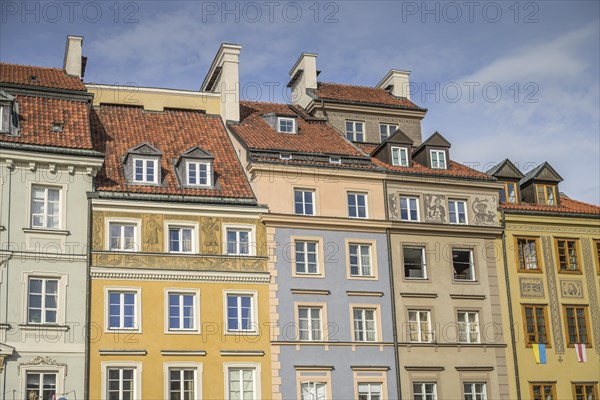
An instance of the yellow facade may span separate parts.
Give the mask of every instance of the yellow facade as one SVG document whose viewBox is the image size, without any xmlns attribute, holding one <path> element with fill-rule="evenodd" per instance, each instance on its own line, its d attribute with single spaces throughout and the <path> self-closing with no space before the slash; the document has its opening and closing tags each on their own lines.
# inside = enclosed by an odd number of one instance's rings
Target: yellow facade
<svg viewBox="0 0 600 400">
<path fill-rule="evenodd" d="M 599 254 L 600 224 L 597 217 L 553 215 L 549 213 L 535 215 L 505 211 L 506 273 L 501 271 L 501 282 L 509 284 L 511 306 L 507 297 L 501 300 L 506 338 L 511 336 L 509 308 L 512 313 L 514 334 L 514 347 L 509 344 L 509 356 L 516 357 L 516 366 L 509 362 L 510 398 L 517 398 L 516 367 L 518 372 L 520 399 L 534 399 L 534 392 L 541 391 L 552 395 L 554 399 L 586 398 L 591 389 L 597 399 L 600 364 L 600 266 Z M 574 244 L 577 269 L 561 271 L 558 246 L 563 240 Z M 584 317 L 579 318 L 576 338 L 569 333 L 567 309 L 581 310 Z M 543 342 L 545 333 L 547 364 L 538 364 L 534 355 L 533 342 Z M 587 335 L 586 353 L 587 361 L 579 363 L 573 342 L 583 342 L 582 334 Z M 527 244 L 535 251 L 536 257 L 523 258 L 523 251 L 518 251 Z M 528 327 L 526 315 L 539 315 L 537 322 L 530 318 Z M 576 397 L 575 390 L 585 390 L 582 397 Z M 580 322 L 585 318 L 585 328 Z M 500 290 L 504 297 L 507 290 Z"/>
</svg>

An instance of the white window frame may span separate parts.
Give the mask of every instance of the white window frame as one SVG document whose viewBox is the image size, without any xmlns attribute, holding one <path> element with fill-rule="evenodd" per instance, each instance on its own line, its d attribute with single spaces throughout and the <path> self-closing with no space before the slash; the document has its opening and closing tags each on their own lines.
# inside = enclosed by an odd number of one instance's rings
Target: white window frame
<svg viewBox="0 0 600 400">
<path fill-rule="evenodd" d="M 463 282 L 475 282 L 477 279 L 475 272 L 475 266 L 473 249 L 467 248 L 460 248 L 456 247 L 458 248 L 453 248 L 451 249 L 451 253 L 452 261 L 451 259 L 453 277 L 454 281 Z M 457 278 L 453 275 L 457 274 L 454 268 L 453 252 L 455 251 L 464 251 L 469 252 L 470 256 L 470 268 L 472 279 L 465 279 Z"/>
<path fill-rule="evenodd" d="M 108 399 L 108 369 L 133 369 L 133 399 L 143 399 L 142 388 L 142 362 L 128 361 L 109 361 L 107 362 L 101 362 L 102 376 L 102 399 Z"/>
<path fill-rule="evenodd" d="M 314 189 L 294 188 L 293 193 L 293 210 L 295 215 L 299 215 L 312 216 L 316 215 L 316 194 Z M 312 209 L 313 213 L 305 213 L 306 207 L 305 197 L 304 194 L 306 193 L 310 193 L 311 195 Z M 302 201 L 301 203 L 303 211 L 302 213 L 296 213 L 296 193 L 298 192 L 302 193 Z"/>
<path fill-rule="evenodd" d="M 201 334 L 200 303 L 201 305 L 200 289 L 169 288 L 165 288 L 164 292 L 165 294 L 165 313 L 164 311 L 165 319 L 165 328 L 164 330 L 165 334 Z M 194 328 L 170 328 L 170 294 L 179 295 L 192 295 L 194 299 L 193 309 L 194 323 Z M 184 321 L 180 313 L 180 322 Z"/>
<path fill-rule="evenodd" d="M 432 327 L 432 318 L 430 310 L 418 309 L 407 309 L 408 319 L 408 324 L 407 329 L 408 341 L 412 343 L 430 343 L 434 341 L 434 333 Z M 417 324 L 416 329 L 416 333 L 419 340 L 413 341 L 411 339 L 411 335 L 410 324 L 413 322 Z M 411 311 L 412 312 L 416 313 L 417 321 L 411 321 L 410 316 Z M 428 319 L 424 320 L 421 320 L 421 313 L 426 313 Z M 427 329 L 423 330 L 421 324 L 427 322 Z M 425 333 L 429 333 L 429 340 L 424 340 Z"/>
<path fill-rule="evenodd" d="M 424 246 L 414 245 L 402 245 L 403 253 L 403 259 L 404 275 L 404 279 L 409 280 L 424 280 L 428 279 L 427 269 L 426 250 Z M 404 256 L 406 248 L 411 249 L 419 249 L 421 252 L 421 259 L 423 270 L 423 277 L 410 277 L 406 276 L 406 260 Z"/>
<path fill-rule="evenodd" d="M 398 124 L 386 123 L 379 123 L 380 141 L 382 142 L 391 136 L 398 128 Z M 384 139 L 382 136 L 382 127 L 385 127 L 387 134 L 386 138 Z M 392 131 L 391 127 L 395 127 Z"/>
<path fill-rule="evenodd" d="M 479 312 L 471 310 L 459 310 L 457 313 L 458 343 L 481 343 L 481 335 L 479 317 Z M 476 334 L 477 338 L 474 340 L 471 339 L 471 329 L 474 325 Z M 461 340 L 461 325 L 464 329 L 465 340 Z M 469 322 L 469 315 L 475 315 L 475 322 Z M 464 318 L 461 321 L 461 315 Z"/>
<path fill-rule="evenodd" d="M 187 186 L 196 187 L 211 187 L 213 178 L 212 163 L 207 161 L 195 161 L 187 160 L 185 166 L 186 164 L 185 173 L 185 180 Z M 200 184 L 200 165 L 206 166 L 206 184 Z M 197 183 L 190 183 L 190 172 L 189 168 L 192 163 L 196 167 L 195 178 Z"/>
<path fill-rule="evenodd" d="M 280 153 L 279 156 L 280 159 L 283 160 L 291 160 L 293 159 L 293 155 L 290 153 Z"/>
<path fill-rule="evenodd" d="M 396 166 L 409 167 L 408 149 L 405 147 L 392 146 L 391 149 L 391 155 L 392 165 Z M 394 162 L 394 153 L 397 152 L 398 158 L 398 163 Z M 402 163 L 402 154 L 404 154 L 406 162 Z"/>
<path fill-rule="evenodd" d="M 349 242 L 348 244 L 349 266 L 349 275 L 354 278 L 366 278 L 364 277 L 372 278 L 376 276 L 375 273 L 373 261 L 373 245 L 369 243 Z M 362 273 L 363 271 L 362 248 L 364 247 L 368 248 L 370 274 L 367 275 Z M 357 260 L 358 274 L 352 274 L 352 266 L 350 261 L 352 256 L 351 247 L 356 245 L 357 249 Z"/>
<path fill-rule="evenodd" d="M 467 225 L 468 223 L 468 219 L 467 202 L 466 200 L 454 199 L 449 199 L 448 202 L 448 212 L 449 222 L 450 224 L 461 225 Z M 461 203 L 464 205 L 464 218 L 465 222 L 460 222 L 460 215 L 458 211 L 458 204 Z M 450 210 L 451 206 L 451 204 L 454 204 L 455 213 L 456 217 L 456 222 L 452 222 L 452 214 Z"/>
<path fill-rule="evenodd" d="M 142 291 L 141 287 L 123 286 L 104 286 L 104 317 L 105 321 L 104 328 L 104 333 L 121 332 L 142 333 Z M 110 327 L 110 292 L 127 293 L 133 293 L 135 302 L 134 307 L 134 328 L 125 328 L 121 327 L 115 328 Z"/>
<path fill-rule="evenodd" d="M 179 221 L 164 221 L 165 228 L 164 229 L 165 235 L 164 235 L 166 247 L 165 251 L 169 253 L 178 254 L 194 254 L 198 253 L 198 224 L 194 224 L 182 223 Z M 171 251 L 170 232 L 171 229 L 180 229 L 180 233 L 182 229 L 189 229 L 192 231 L 191 238 L 191 251 Z M 181 240 L 181 232 L 180 234 L 180 242 Z"/>
<path fill-rule="evenodd" d="M 27 283 L 27 313 L 26 320 L 28 325 L 40 324 L 41 325 L 50 324 L 54 325 L 58 324 L 59 318 L 59 311 L 60 305 L 59 301 L 60 297 L 60 277 L 49 277 L 45 276 L 43 277 L 29 276 Z M 42 284 L 40 296 L 41 296 L 40 313 L 40 322 L 34 322 L 30 321 L 30 311 L 32 307 L 30 303 L 31 293 L 29 289 L 29 285 L 32 280 L 39 280 Z M 46 306 L 46 298 L 47 294 L 46 287 L 48 281 L 56 281 L 56 307 L 53 309 Z M 52 310 L 56 313 L 55 321 L 46 322 L 46 311 L 50 311 Z"/>
<path fill-rule="evenodd" d="M 195 374 L 194 379 L 195 386 L 194 387 L 194 396 L 193 400 L 202 400 L 202 384 L 203 364 L 196 362 L 163 362 L 164 380 L 164 399 L 170 400 L 170 374 L 171 370 L 193 370 Z"/>
<path fill-rule="evenodd" d="M 223 306 L 225 330 L 224 335 L 252 335 L 254 336 L 259 334 L 258 303 L 258 291 L 230 290 L 223 290 Z M 250 313 L 250 324 L 251 329 L 229 329 L 228 306 L 228 296 L 248 296 L 251 298 L 250 305 L 251 308 Z M 241 325 L 241 312 L 238 312 L 238 325 Z"/>
<path fill-rule="evenodd" d="M 425 389 L 427 387 L 424 385 L 433 385 L 433 387 L 432 400 L 436 400 L 438 399 L 437 394 L 437 383 L 435 382 L 412 382 L 413 399 L 418 400 L 424 400 L 429 399 L 432 397 L 428 397 L 428 395 Z M 418 398 L 417 399 L 417 394 L 415 393 L 414 388 L 415 385 L 421 385 L 421 393 L 420 393 Z"/>
<path fill-rule="evenodd" d="M 256 226 L 248 224 L 222 224 L 223 246 L 223 254 L 225 255 L 241 257 L 256 256 Z M 237 250 L 236 253 L 228 253 L 228 247 L 227 234 L 230 230 L 241 231 L 248 231 L 248 254 L 239 254 L 239 235 L 236 235 L 236 243 L 238 243 L 236 246 Z"/>
<path fill-rule="evenodd" d="M 28 313 L 29 305 L 29 279 L 53 279 L 58 280 L 57 318 L 56 323 L 48 324 L 51 325 L 65 326 L 67 288 L 69 284 L 69 275 L 65 273 L 51 273 L 44 271 L 33 271 L 24 271 L 21 276 L 22 294 L 22 302 L 23 306 L 22 311 L 22 317 L 23 325 L 48 325 L 46 324 L 29 323 Z"/>
<path fill-rule="evenodd" d="M 262 398 L 261 387 L 261 363 L 242 363 L 226 362 L 223 363 L 224 373 L 224 388 L 225 400 L 230 400 L 231 398 L 229 389 L 230 371 L 240 369 L 250 369 L 254 370 L 253 379 L 253 395 L 252 399 L 244 399 L 242 396 L 241 400 L 253 400 Z"/>
<path fill-rule="evenodd" d="M 420 214 L 419 197 L 413 196 L 400 196 L 399 202 L 400 216 L 400 220 L 406 222 L 420 222 Z M 408 219 L 402 219 L 402 200 L 406 198 L 407 209 L 406 207 Z M 415 200 L 416 207 L 414 211 L 416 211 L 416 219 L 412 219 L 411 214 L 412 208 L 410 204 L 410 200 Z"/>
<path fill-rule="evenodd" d="M 342 162 L 342 161 L 341 157 L 331 156 L 329 158 L 329 162 L 332 164 L 341 164 Z"/>
<path fill-rule="evenodd" d="M 443 150 L 430 150 L 431 168 L 434 169 L 447 169 L 448 167 L 448 163 L 446 159 L 446 152 Z M 436 160 L 434 165 L 434 163 L 434 153 L 436 156 Z"/>
<path fill-rule="evenodd" d="M 464 397 L 466 398 L 467 395 L 470 395 L 472 399 L 476 399 L 487 400 L 487 383 L 485 382 L 463 382 Z M 477 392 L 475 386 L 476 385 L 483 385 L 483 391 L 481 392 Z M 469 387 L 469 391 L 466 390 L 468 385 Z"/>
<path fill-rule="evenodd" d="M 353 341 L 358 342 L 364 342 L 368 343 L 377 342 L 379 338 L 378 325 L 378 307 L 358 306 L 353 306 L 351 312 L 352 310 L 352 333 Z M 366 327 L 367 322 L 366 315 L 367 310 L 373 313 L 373 328 L 374 340 L 368 340 L 368 331 Z M 355 318 L 355 312 L 358 311 L 361 313 L 361 317 L 359 321 Z M 356 325 L 357 321 L 362 323 L 362 329 L 358 331 Z M 359 340 L 357 337 L 357 333 L 362 333 L 363 337 L 363 340 Z"/>
<path fill-rule="evenodd" d="M 105 248 L 110 251 L 121 252 L 137 252 L 141 251 L 141 222 L 139 219 L 123 218 L 105 218 L 105 240 L 106 238 Z M 132 225 L 134 226 L 134 249 L 111 249 L 111 235 L 110 230 L 111 224 Z M 124 240 L 122 243 L 124 244 Z"/>
<path fill-rule="evenodd" d="M 292 134 L 296 133 L 296 122 L 295 118 L 289 117 L 278 117 L 277 120 L 277 130 L 279 133 L 283 133 Z M 292 130 L 290 131 L 282 130 L 281 127 L 281 122 L 283 122 L 284 121 L 288 122 L 291 121 L 292 123 Z"/>
<path fill-rule="evenodd" d="M 301 304 L 297 305 L 298 327 L 298 340 L 304 342 L 318 342 L 324 340 L 323 318 L 324 314 L 324 310 L 322 306 L 318 305 L 307 305 Z M 307 317 L 308 323 L 308 339 L 301 339 L 300 316 L 300 309 L 307 309 L 308 311 Z M 321 338 L 315 339 L 313 336 L 313 332 L 312 325 L 315 321 L 312 316 L 312 310 L 319 310 L 318 325 L 318 331 Z"/>
<path fill-rule="evenodd" d="M 4 106 L 2 105 L 0 105 L 0 132 L 6 131 L 3 129 L 4 118 L 3 117 Z M 7 132 L 8 130 L 8 129 L 6 130 Z"/>
<path fill-rule="evenodd" d="M 296 239 L 293 241 L 294 261 L 294 271 L 295 275 L 322 275 L 320 261 L 320 242 L 316 240 L 300 239 Z M 309 243 L 315 245 L 316 272 L 310 272 L 308 269 L 308 254 L 309 256 L 308 245 Z M 297 244 L 301 244 L 299 243 L 303 243 L 303 248 L 302 252 L 304 257 L 304 264 L 299 264 L 297 256 L 298 253 L 297 248 Z M 298 266 L 303 265 L 306 267 L 304 271 L 298 271 Z"/>
<path fill-rule="evenodd" d="M 310 394 L 311 397 L 316 400 L 323 400 L 327 399 L 328 391 L 328 382 L 324 381 L 319 381 L 316 376 L 314 379 L 298 382 L 300 385 L 300 394 L 301 398 L 297 400 L 302 400 L 302 385 L 308 385 Z M 325 399 L 318 397 L 317 385 L 322 385 L 325 393 Z M 314 389 L 314 393 L 312 390 L 310 389 Z"/>
<path fill-rule="evenodd" d="M 348 217 L 358 219 L 369 219 L 369 212 L 368 193 L 362 192 L 348 191 L 346 194 L 347 207 Z M 364 196 L 365 210 L 365 217 L 359 216 L 358 196 Z M 350 201 L 350 195 L 355 197 L 357 216 L 352 216 L 351 214 Z"/>
<path fill-rule="evenodd" d="M 367 396 L 367 400 L 372 400 L 373 393 L 372 388 L 372 386 L 379 386 L 379 398 L 382 399 L 386 398 L 386 396 L 384 396 L 384 385 L 382 382 L 366 381 L 361 381 L 363 380 L 356 382 L 357 388 L 357 394 L 360 399 L 361 392 L 362 393 Z M 360 387 L 361 385 L 365 385 L 369 388 L 367 392 L 362 392 L 360 391 Z"/>
<path fill-rule="evenodd" d="M 134 156 L 132 162 L 132 182 L 137 183 L 150 183 L 157 184 L 160 171 L 159 172 L 160 165 L 159 160 L 155 158 Z M 141 180 L 138 180 L 136 176 L 137 175 L 136 171 L 137 167 L 136 165 L 137 161 L 142 161 L 143 177 Z M 148 163 L 153 163 L 154 169 L 154 173 L 153 180 L 148 180 Z"/>
<path fill-rule="evenodd" d="M 353 142 L 365 142 L 366 134 L 365 126 L 366 126 L 365 122 L 364 121 L 352 120 L 345 120 L 345 137 L 349 140 Z M 357 124 L 362 124 L 362 136 L 363 136 L 362 140 L 357 140 Z M 347 127 L 348 122 L 352 124 L 351 139 L 349 136 L 349 132 L 347 128 Z"/>
<path fill-rule="evenodd" d="M 62 365 L 46 365 L 42 364 L 38 365 L 26 365 L 21 364 L 18 368 L 18 374 L 20 378 L 20 386 L 22 394 L 26 395 L 27 381 L 27 373 L 44 374 L 56 374 L 56 394 L 58 395 L 64 393 L 64 386 L 67 367 Z"/>
<path fill-rule="evenodd" d="M 66 207 L 65 209 L 66 202 L 65 195 L 66 191 L 64 185 L 50 185 L 34 183 L 29 184 L 29 197 L 28 208 L 29 226 L 31 229 L 52 230 L 59 230 L 64 229 L 65 215 Z M 42 226 L 33 226 L 33 191 L 37 188 L 44 188 L 44 213 L 42 215 L 44 222 Z M 57 190 L 59 195 L 58 206 L 58 227 L 47 227 L 48 209 L 48 189 Z"/>
</svg>

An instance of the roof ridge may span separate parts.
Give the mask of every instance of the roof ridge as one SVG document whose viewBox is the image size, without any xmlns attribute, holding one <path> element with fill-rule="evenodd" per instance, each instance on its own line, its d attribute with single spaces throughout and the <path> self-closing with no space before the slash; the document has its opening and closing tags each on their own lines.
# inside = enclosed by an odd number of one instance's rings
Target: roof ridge
<svg viewBox="0 0 600 400">
<path fill-rule="evenodd" d="M 376 87 L 372 86 L 362 85 L 353 84 L 345 83 L 325 82 L 318 82 L 319 84 L 334 85 L 363 88 L 377 90 L 381 90 L 387 93 L 389 93 L 383 88 Z"/>
<path fill-rule="evenodd" d="M 259 104 L 271 105 L 275 105 L 292 106 L 292 104 L 288 103 L 279 103 L 263 101 L 256 101 L 244 100 L 240 100 L 240 104 L 244 103 Z"/>
<path fill-rule="evenodd" d="M 5 65 L 9 66 L 26 67 L 40 69 L 58 70 L 64 72 L 66 76 L 71 76 L 67 74 L 64 68 L 55 67 L 37 66 L 26 64 L 9 63 L 5 62 L 0 62 L 0 66 Z"/>
</svg>

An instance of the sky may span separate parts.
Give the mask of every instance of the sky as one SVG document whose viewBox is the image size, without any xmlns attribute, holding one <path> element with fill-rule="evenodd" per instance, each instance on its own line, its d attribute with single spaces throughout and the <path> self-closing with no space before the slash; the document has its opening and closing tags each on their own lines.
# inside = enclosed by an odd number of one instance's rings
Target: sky
<svg viewBox="0 0 600 400">
<path fill-rule="evenodd" d="M 600 205 L 600 1 L 375 1 L 153 1 L 95 2 L 73 1 L 24 2 L 3 0 L 0 4 L 0 61 L 62 68 L 66 35 L 84 35 L 83 53 L 88 59 L 84 82 L 198 90 L 221 43 L 241 44 L 240 77 L 242 99 L 282 102 L 290 101 L 286 87 L 290 69 L 302 52 L 318 53 L 317 66 L 320 71 L 319 81 L 375 86 L 391 68 L 410 71 L 412 101 L 429 110 L 422 124 L 424 139 L 437 130 L 452 143 L 451 158 L 483 171 L 508 157 L 525 173 L 546 160 L 564 178 L 559 190 L 576 199 Z"/>
</svg>

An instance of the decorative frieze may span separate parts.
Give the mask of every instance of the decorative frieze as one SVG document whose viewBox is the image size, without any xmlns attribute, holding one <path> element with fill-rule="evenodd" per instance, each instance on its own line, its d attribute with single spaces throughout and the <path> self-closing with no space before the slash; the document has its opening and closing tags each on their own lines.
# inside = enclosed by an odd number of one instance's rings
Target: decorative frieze
<svg viewBox="0 0 600 400">
<path fill-rule="evenodd" d="M 544 287 L 542 278 L 519 278 L 519 285 L 520 293 L 521 297 L 526 298 L 544 298 Z"/>
</svg>

